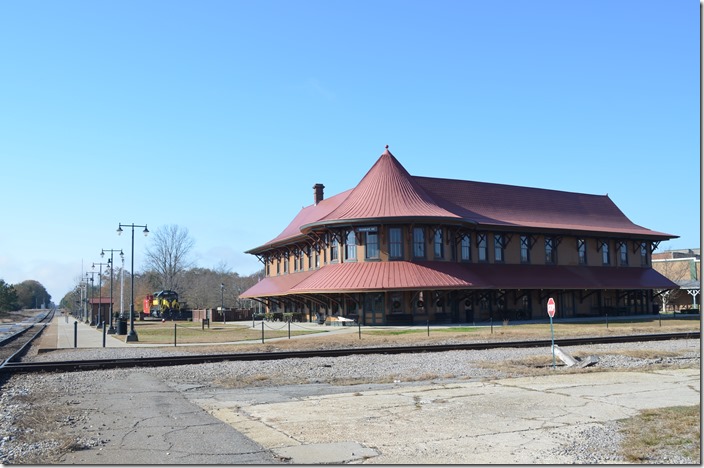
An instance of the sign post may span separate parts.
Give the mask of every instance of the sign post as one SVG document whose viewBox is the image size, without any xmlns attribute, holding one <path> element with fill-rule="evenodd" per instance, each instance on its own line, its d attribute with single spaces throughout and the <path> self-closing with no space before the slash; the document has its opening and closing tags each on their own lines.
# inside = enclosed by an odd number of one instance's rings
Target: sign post
<svg viewBox="0 0 704 468">
<path fill-rule="evenodd" d="M 555 312 L 555 303 L 554 298 L 550 297 L 547 304 L 547 311 L 550 318 L 551 335 L 552 347 L 553 369 L 556 369 L 555 351 L 554 338 L 553 319 Z"/>
</svg>

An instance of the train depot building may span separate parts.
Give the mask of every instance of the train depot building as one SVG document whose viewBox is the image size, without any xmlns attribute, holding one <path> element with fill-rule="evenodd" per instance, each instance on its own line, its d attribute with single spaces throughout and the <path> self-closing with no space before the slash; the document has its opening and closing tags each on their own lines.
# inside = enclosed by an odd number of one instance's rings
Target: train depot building
<svg viewBox="0 0 704 468">
<path fill-rule="evenodd" d="M 276 238 L 247 252 L 258 257 L 265 266 L 266 277 L 240 296 L 262 302 L 270 314 L 287 316 L 303 321 L 353 319 L 365 325 L 477 323 L 492 320 L 525 320 L 546 317 L 546 303 L 551 296 L 557 303 L 555 318 L 652 314 L 658 311 L 657 295 L 678 287 L 651 267 L 652 253 L 660 242 L 677 236 L 652 230 L 633 224 L 607 196 L 461 180 L 411 176 L 387 148 L 356 187 L 325 199 L 323 184 L 314 185 L 314 204 L 303 208 Z"/>
</svg>

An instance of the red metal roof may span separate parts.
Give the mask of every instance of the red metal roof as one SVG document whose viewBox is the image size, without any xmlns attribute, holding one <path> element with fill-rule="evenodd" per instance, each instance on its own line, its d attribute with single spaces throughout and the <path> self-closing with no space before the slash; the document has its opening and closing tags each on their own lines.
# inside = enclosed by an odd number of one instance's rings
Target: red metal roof
<svg viewBox="0 0 704 468">
<path fill-rule="evenodd" d="M 646 229 L 631 222 L 607 195 L 597 195 L 470 181 L 420 177 L 414 177 L 417 183 L 433 196 L 440 205 L 452 206 L 458 215 L 484 225 L 510 226 L 618 233 L 652 236 L 677 237 L 672 235 Z"/>
<path fill-rule="evenodd" d="M 97 297 L 95 298 L 89 298 L 88 301 L 91 304 L 110 304 L 110 297 L 105 297 L 99 298 L 101 297 Z"/>
<path fill-rule="evenodd" d="M 651 268 L 629 267 L 608 267 L 494 264 L 470 264 L 450 262 L 418 262 L 394 261 L 390 262 L 355 262 L 327 265 L 318 270 L 266 278 L 240 296 L 244 298 L 296 294 L 357 292 L 369 291 L 398 290 L 487 289 L 652 289 L 656 288 L 669 289 L 678 286 Z"/>
<path fill-rule="evenodd" d="M 293 287 L 319 270 L 308 270 L 308 271 L 289 274 L 278 276 L 265 277 L 239 296 L 242 298 L 265 297 L 288 294 Z"/>
<path fill-rule="evenodd" d="M 397 217 L 441 217 L 458 219 L 459 216 L 441 207 L 437 203 L 414 179 L 387 149 L 381 156 L 359 183 L 336 209 L 329 214 L 317 220 L 316 224 L 341 220 L 367 219 Z"/>
<path fill-rule="evenodd" d="M 261 252 L 300 237 L 309 229 L 348 222 L 373 222 L 387 218 L 432 218 L 454 223 L 503 227 L 565 230 L 594 233 L 633 235 L 651 239 L 669 239 L 677 236 L 644 228 L 631 222 L 607 195 L 603 196 L 526 187 L 458 180 L 411 176 L 387 149 L 362 179 L 356 187 L 302 209 L 278 237 L 248 252 L 253 253 Z"/>
</svg>

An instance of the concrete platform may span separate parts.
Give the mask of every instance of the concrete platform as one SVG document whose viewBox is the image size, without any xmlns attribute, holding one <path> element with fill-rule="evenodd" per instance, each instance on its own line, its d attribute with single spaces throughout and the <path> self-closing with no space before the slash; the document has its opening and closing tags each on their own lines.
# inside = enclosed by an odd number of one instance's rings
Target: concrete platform
<svg viewBox="0 0 704 468">
<path fill-rule="evenodd" d="M 103 347 L 103 332 L 80 321 L 76 321 L 73 317 L 57 314 L 52 321 L 47 330 L 43 333 L 39 343 L 38 352 L 44 352 L 64 348 L 74 348 L 74 343 L 76 348 L 94 348 Z M 105 338 L 105 347 L 125 347 L 130 345 L 125 342 L 126 335 L 110 335 L 106 333 Z"/>
</svg>

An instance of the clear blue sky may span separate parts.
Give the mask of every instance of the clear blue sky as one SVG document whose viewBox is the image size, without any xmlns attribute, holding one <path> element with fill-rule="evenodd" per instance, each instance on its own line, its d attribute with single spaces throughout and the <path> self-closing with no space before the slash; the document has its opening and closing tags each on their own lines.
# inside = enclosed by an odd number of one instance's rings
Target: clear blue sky
<svg viewBox="0 0 704 468">
<path fill-rule="evenodd" d="M 277 236 L 301 208 L 312 203 L 312 185 L 324 183 L 327 197 L 355 186 L 387 145 L 411 174 L 511 184 L 597 194 L 607 194 L 635 224 L 681 236 L 665 245 L 670 248 L 700 247 L 700 3 L 694 0 L 496 1 L 176 1 L 52 1 L 10 0 L 0 3 L 0 137 L 2 216 L 0 231 L 0 278 L 12 284 L 31 278 L 42 283 L 57 303 L 105 248 L 124 248 L 129 269 L 130 235 L 116 236 L 117 223 L 147 224 L 151 231 L 172 223 L 187 228 L 195 243 L 194 258 L 200 267 L 224 266 L 243 275 L 255 272 L 262 265 L 244 252 Z M 144 251 L 150 240 L 137 233 L 135 240 L 135 271 L 142 271 Z"/>
</svg>

